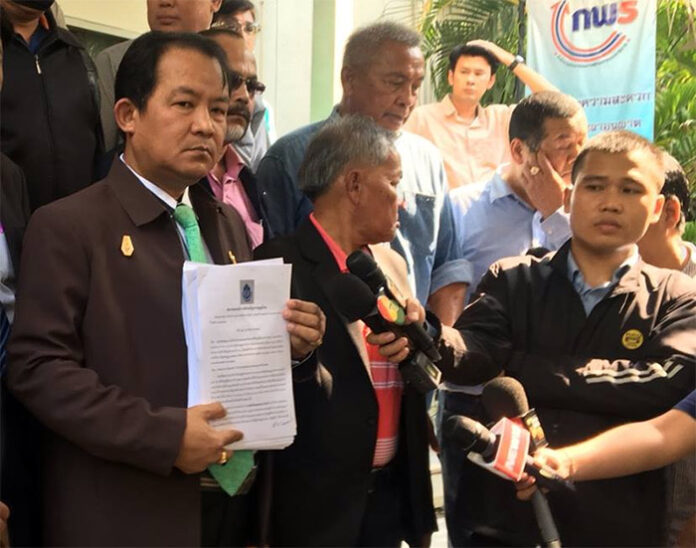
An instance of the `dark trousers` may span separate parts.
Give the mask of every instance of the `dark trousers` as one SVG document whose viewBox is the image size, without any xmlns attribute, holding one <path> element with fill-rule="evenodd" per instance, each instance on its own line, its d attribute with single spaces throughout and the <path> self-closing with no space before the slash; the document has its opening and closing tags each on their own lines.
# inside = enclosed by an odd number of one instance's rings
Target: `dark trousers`
<svg viewBox="0 0 696 548">
<path fill-rule="evenodd" d="M 202 490 L 201 495 L 201 546 L 208 547 L 239 546 L 250 546 L 253 542 L 252 536 L 253 524 L 252 506 L 250 494 L 231 497 L 221 490 Z"/>
<path fill-rule="evenodd" d="M 372 472 L 371 485 L 358 539 L 357 545 L 367 547 L 399 547 L 404 537 L 403 503 L 404 497 L 396 474 L 393 466 L 389 466 Z"/>
</svg>

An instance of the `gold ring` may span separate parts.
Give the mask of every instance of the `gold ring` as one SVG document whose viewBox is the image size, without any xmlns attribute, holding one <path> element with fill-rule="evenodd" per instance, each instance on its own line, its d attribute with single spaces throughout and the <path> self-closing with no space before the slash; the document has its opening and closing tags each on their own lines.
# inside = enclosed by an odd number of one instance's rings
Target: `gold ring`
<svg viewBox="0 0 696 548">
<path fill-rule="evenodd" d="M 223 465 L 228 461 L 228 455 L 226 450 L 222 450 L 220 456 L 218 460 L 218 464 Z"/>
<path fill-rule="evenodd" d="M 540 172 L 540 168 L 537 166 L 531 166 L 530 171 L 531 175 L 536 175 Z"/>
</svg>

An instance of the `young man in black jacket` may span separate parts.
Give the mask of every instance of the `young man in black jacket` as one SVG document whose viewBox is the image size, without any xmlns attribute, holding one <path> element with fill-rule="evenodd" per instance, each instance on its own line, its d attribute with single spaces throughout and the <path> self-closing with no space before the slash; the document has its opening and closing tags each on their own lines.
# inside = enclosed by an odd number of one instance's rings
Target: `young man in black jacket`
<svg viewBox="0 0 696 548">
<path fill-rule="evenodd" d="M 619 424 L 649 418 L 665 412 L 694 388 L 696 361 L 696 282 L 680 272 L 654 267 L 641 261 L 636 245 L 650 224 L 658 221 L 665 198 L 659 194 L 664 178 L 661 151 L 641 137 L 624 130 L 600 135 L 586 143 L 573 166 L 573 188 L 565 194 L 565 208 L 570 213 L 571 239 L 561 249 L 540 259 L 528 256 L 504 259 L 494 264 L 482 279 L 473 302 L 462 314 L 453 329 L 443 328 L 441 369 L 446 380 L 461 384 L 484 382 L 503 371 L 521 382 L 552 446 L 573 444 Z M 662 469 L 622 478 L 581 483 L 575 494 L 549 493 L 549 501 L 564 545 L 665 545 L 669 511 L 667 470 Z M 476 507 L 458 508 L 463 502 L 457 498 L 455 511 L 468 518 L 472 544 L 483 544 L 483 537 L 493 537 L 497 542 L 532 544 L 540 542 L 530 506 L 515 500 L 513 486 L 481 469 L 460 478 L 461 488 L 480 493 Z M 383 349 L 389 354 L 397 351 L 403 340 Z"/>
<path fill-rule="evenodd" d="M 98 88 L 95 69 L 85 50 L 70 32 L 58 27 L 50 11 L 52 0 L 0 0 L 5 81 L 0 106 L 2 121 L 0 135 L 2 151 L 22 168 L 26 176 L 31 210 L 82 189 L 101 176 L 97 171 L 101 153 L 98 99 Z"/>
</svg>

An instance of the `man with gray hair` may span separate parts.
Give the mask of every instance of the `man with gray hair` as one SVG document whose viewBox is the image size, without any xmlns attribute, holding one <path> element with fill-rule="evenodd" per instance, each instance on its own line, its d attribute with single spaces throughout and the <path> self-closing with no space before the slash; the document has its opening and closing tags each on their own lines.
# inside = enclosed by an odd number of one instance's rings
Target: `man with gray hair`
<svg viewBox="0 0 696 548">
<path fill-rule="evenodd" d="M 356 300 L 355 291 L 337 290 L 341 273 L 346 271 L 347 255 L 360 250 L 372 256 L 399 291 L 410 297 L 406 265 L 401 256 L 384 243 L 392 241 L 399 227 L 398 194 L 402 167 L 393 134 L 363 116 L 343 116 L 325 124 L 309 144 L 299 173 L 300 187 L 315 208 L 292 236 L 272 240 L 256 250 L 255 258 L 281 257 L 293 266 L 292 288 L 294 298 L 313 300 L 326 314 L 326 329 L 322 345 L 316 349 L 316 359 L 295 365 L 293 372 L 298 435 L 290 448 L 272 453 L 272 485 L 269 545 L 290 546 L 399 546 L 404 539 L 412 546 L 427 546 L 435 524 L 429 473 L 427 419 L 424 397 L 409 384 L 404 384 L 397 364 L 406 358 L 407 352 L 393 356 L 389 362 L 382 357 L 387 345 L 402 340 L 389 337 L 384 349 L 370 343 L 373 339 L 361 321 L 349 323 L 339 311 L 346 298 Z M 424 310 L 414 298 L 407 298 L 407 322 L 423 322 Z"/>
<path fill-rule="evenodd" d="M 424 59 L 419 47 L 420 36 L 415 32 L 395 22 L 381 22 L 359 29 L 351 35 L 346 45 L 341 75 L 343 94 L 340 104 L 335 107 L 328 120 L 335 120 L 346 114 L 361 114 L 371 117 L 383 128 L 397 132 L 395 146 L 402 159 L 403 180 L 399 188 L 399 225 L 391 245 L 406 260 L 410 285 L 421 302 L 427 303 L 444 324 L 452 324 L 460 313 L 464 297 L 464 282 L 470 278 L 469 264 L 460 258 L 458 231 L 447 192 L 447 183 L 440 152 L 427 140 L 400 130 L 415 105 L 417 91 L 424 78 Z M 271 147 L 257 169 L 257 178 L 271 231 L 277 235 L 292 233 L 312 210 L 312 203 L 298 186 L 298 170 L 310 139 L 327 120 L 301 128 L 282 138 Z"/>
</svg>

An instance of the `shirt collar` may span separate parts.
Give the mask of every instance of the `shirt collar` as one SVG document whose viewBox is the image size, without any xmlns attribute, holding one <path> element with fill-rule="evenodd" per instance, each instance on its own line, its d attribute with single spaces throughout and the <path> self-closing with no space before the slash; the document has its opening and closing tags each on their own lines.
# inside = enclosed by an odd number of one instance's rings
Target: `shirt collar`
<svg viewBox="0 0 696 548">
<path fill-rule="evenodd" d="M 611 287 L 617 284 L 621 279 L 639 260 L 639 253 L 636 245 L 634 245 L 630 256 L 617 267 L 613 273 L 610 281 L 606 282 L 595 288 L 591 288 L 586 282 L 582 273 L 573 256 L 572 249 L 568 250 L 567 260 L 568 276 L 570 280 L 576 288 L 587 290 Z"/>
<path fill-rule="evenodd" d="M 123 153 L 118 157 L 123 163 L 136 177 L 141 183 L 171 210 L 173 211 L 177 206 L 180 203 L 160 187 L 145 178 L 138 173 L 126 162 Z M 189 190 L 188 186 L 185 190 L 181 200 L 181 203 L 191 206 L 191 202 L 189 196 Z"/>
<path fill-rule="evenodd" d="M 507 182 L 503 179 L 502 174 L 508 166 L 507 163 L 499 166 L 495 172 L 492 179 L 488 182 L 489 196 L 489 201 L 491 203 L 510 195 L 516 198 L 517 196 Z"/>
<path fill-rule="evenodd" d="M 339 245 L 326 231 L 317 220 L 313 212 L 309 216 L 310 220 L 320 235 L 332 254 L 340 271 L 343 272 L 348 272 L 347 263 L 347 255 L 343 249 Z"/>
<path fill-rule="evenodd" d="M 209 174 L 209 178 L 214 182 L 221 185 L 225 182 L 227 178 L 238 181 L 240 172 L 246 166 L 237 152 L 230 143 L 226 148 L 224 155 L 225 167 L 225 172 L 223 173 L 222 180 L 218 180 L 212 170 Z"/>
</svg>

